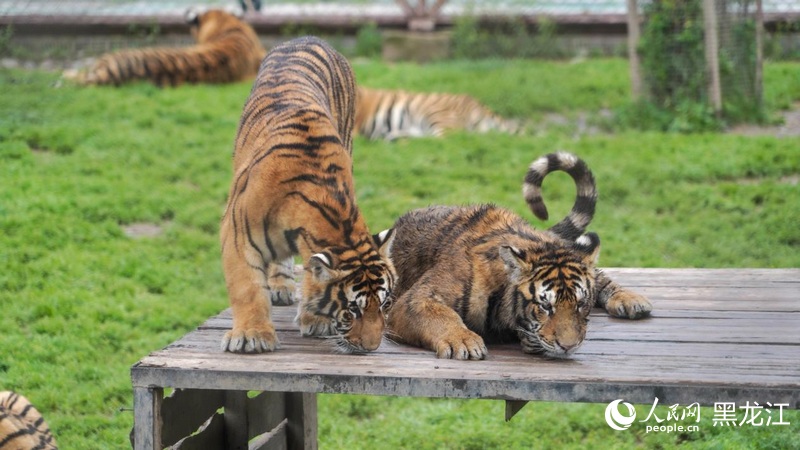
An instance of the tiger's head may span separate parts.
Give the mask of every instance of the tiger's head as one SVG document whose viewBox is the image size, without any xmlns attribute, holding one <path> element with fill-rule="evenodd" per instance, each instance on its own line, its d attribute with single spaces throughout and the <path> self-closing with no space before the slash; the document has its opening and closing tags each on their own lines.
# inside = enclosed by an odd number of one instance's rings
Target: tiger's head
<svg viewBox="0 0 800 450">
<path fill-rule="evenodd" d="M 529 248 L 506 246 L 500 248 L 499 253 L 509 275 L 512 313 L 523 350 L 528 353 L 543 353 L 552 357 L 566 357 L 575 351 L 585 338 L 589 314 L 595 302 L 596 261 L 599 254 L 600 242 L 597 233 L 587 233 L 573 242 L 537 244 Z"/>
<path fill-rule="evenodd" d="M 302 334 L 308 336 L 328 336 L 336 339 L 337 350 L 343 353 L 362 353 L 376 350 L 381 344 L 386 323 L 385 315 L 396 274 L 390 259 L 391 246 L 394 236 L 393 230 L 389 229 L 371 238 L 371 242 L 362 241 L 352 248 L 332 247 L 311 256 L 306 265 L 306 273 L 303 280 L 303 294 L 306 301 L 301 304 L 298 314 Z"/>
<path fill-rule="evenodd" d="M 241 15 L 241 11 L 234 8 L 214 9 L 209 9 L 202 7 L 192 7 L 187 10 L 185 14 L 185 21 L 190 27 L 190 33 L 197 43 L 201 44 L 207 42 L 215 37 L 223 34 L 223 32 L 230 28 L 240 27 L 242 23 L 240 19 Z"/>
</svg>

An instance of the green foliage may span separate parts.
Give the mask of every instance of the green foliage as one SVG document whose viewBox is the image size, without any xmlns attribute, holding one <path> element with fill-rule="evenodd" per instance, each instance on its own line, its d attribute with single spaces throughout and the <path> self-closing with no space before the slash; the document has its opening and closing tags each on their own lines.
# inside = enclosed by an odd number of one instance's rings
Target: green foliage
<svg viewBox="0 0 800 450">
<path fill-rule="evenodd" d="M 13 44 L 13 40 L 14 32 L 13 25 L 9 24 L 10 25 L 0 27 L 0 57 L 18 57 L 21 52 L 19 48 Z"/>
<path fill-rule="evenodd" d="M 57 74 L 0 69 L 0 167 L 0 329 L 0 388 L 21 391 L 44 413 L 63 449 L 129 448 L 128 434 L 133 421 L 129 367 L 143 356 L 170 343 L 228 305 L 220 266 L 218 228 L 230 181 L 233 140 L 250 83 L 159 89 L 145 83 L 116 88 L 59 86 Z M 535 225 L 548 226 L 568 212 L 575 194 L 571 178 L 558 172 L 545 180 L 544 195 L 554 220 L 540 224 L 527 209 L 519 191 L 525 168 L 536 156 L 558 149 L 571 150 L 586 159 L 597 177 L 601 200 L 591 229 L 602 235 L 604 266 L 684 267 L 800 267 L 800 245 L 796 209 L 800 196 L 795 180 L 800 169 L 795 140 L 766 137 L 742 137 L 709 133 L 690 136 L 628 130 L 615 135 L 578 136 L 568 128 L 521 136 L 453 134 L 443 139 L 402 140 L 392 143 L 356 140 L 354 164 L 359 205 L 372 231 L 386 228 L 409 209 L 436 204 L 491 202 L 516 210 Z M 793 427 L 725 429 L 706 427 L 698 434 L 677 435 L 613 432 L 603 421 L 603 405 L 537 403 L 528 406 L 510 423 L 502 421 L 502 402 L 321 395 L 319 403 L 321 448 L 359 448 L 379 444 L 388 448 L 603 448 L 610 444 L 617 448 L 798 448 L 797 412 L 784 415 Z M 627 62 L 614 59 L 568 63 L 548 61 L 459 61 L 424 65 L 354 61 L 359 82 L 372 86 L 469 93 L 503 114 L 533 121 L 546 112 L 597 111 L 627 102 Z M 784 106 L 800 99 L 798 63 L 767 65 L 765 97 L 770 105 Z M 163 234 L 148 238 L 129 238 L 124 227 L 138 222 L 159 225 Z"/>
<path fill-rule="evenodd" d="M 457 18 L 452 35 L 452 52 L 454 57 L 458 59 L 509 58 L 541 57 L 550 58 L 560 58 L 571 56 L 568 50 L 559 45 L 556 36 L 556 23 L 545 18 L 540 20 L 535 31 L 526 24 L 524 19 L 520 17 L 514 18 L 505 23 L 491 27 L 482 26 L 474 15 L 464 15 Z"/>
<path fill-rule="evenodd" d="M 630 106 L 636 116 L 641 108 L 640 118 L 653 117 L 653 108 L 660 110 L 655 116 L 654 129 L 686 131 L 718 130 L 723 125 L 715 118 L 713 108 L 708 107 L 707 89 L 708 83 L 705 59 L 703 22 L 701 2 L 697 0 L 651 2 L 644 5 L 644 14 L 647 19 L 638 48 L 644 80 L 652 107 L 640 104 Z M 639 126 L 649 127 L 647 123 L 640 119 Z"/>
<path fill-rule="evenodd" d="M 764 118 L 762 106 L 757 93 L 761 88 L 757 83 L 755 76 L 757 67 L 756 52 L 755 21 L 751 20 L 743 20 L 731 24 L 730 28 L 723 28 L 720 38 L 726 51 L 719 51 L 720 64 L 720 74 L 723 97 L 723 109 L 726 119 L 734 123 L 750 121 L 755 122 L 763 122 Z"/>
<path fill-rule="evenodd" d="M 154 45 L 161 34 L 161 28 L 159 24 L 155 22 L 147 24 L 132 24 L 128 26 L 127 34 L 131 36 L 142 39 L 143 41 L 143 45 Z"/>
<path fill-rule="evenodd" d="M 356 42 L 355 55 L 358 56 L 370 58 L 375 58 L 380 56 L 382 51 L 382 37 L 376 23 L 370 21 L 369 23 L 359 28 L 356 37 Z"/>
<path fill-rule="evenodd" d="M 765 33 L 764 40 L 764 54 L 765 58 L 780 60 L 784 59 L 789 60 L 800 60 L 800 46 L 792 45 L 792 42 L 796 42 L 795 37 L 800 30 L 800 20 L 789 20 L 775 23 L 775 30 L 770 33 Z"/>
<path fill-rule="evenodd" d="M 707 83 L 705 73 L 706 69 L 704 53 L 703 26 L 701 3 L 696 0 L 688 1 L 674 1 L 652 2 L 645 5 L 644 14 L 647 19 L 638 48 L 645 80 L 650 93 L 659 106 L 667 109 L 674 108 L 682 98 L 696 102 L 705 101 Z"/>
<path fill-rule="evenodd" d="M 644 6 L 644 14 L 647 19 L 638 48 L 641 58 L 641 65 L 648 96 L 647 101 L 664 113 L 655 114 L 654 121 L 649 123 L 640 118 L 637 125 L 655 129 L 685 132 L 708 131 L 718 130 L 728 123 L 737 123 L 747 121 L 764 122 L 765 116 L 757 92 L 755 77 L 756 62 L 755 27 L 753 20 L 742 20 L 720 28 L 721 49 L 718 53 L 722 95 L 724 121 L 717 118 L 708 96 L 709 79 L 705 51 L 705 33 L 701 0 L 648 2 Z M 626 106 L 641 117 L 652 117 L 652 107 L 637 104 Z M 670 115 L 672 120 L 664 121 Z"/>
</svg>

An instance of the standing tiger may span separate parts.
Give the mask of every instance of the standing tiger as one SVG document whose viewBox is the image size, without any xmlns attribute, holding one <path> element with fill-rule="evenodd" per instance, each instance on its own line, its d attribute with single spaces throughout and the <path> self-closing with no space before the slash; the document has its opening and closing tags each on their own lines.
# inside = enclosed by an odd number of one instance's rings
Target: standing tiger
<svg viewBox="0 0 800 450">
<path fill-rule="evenodd" d="M 252 27 L 231 13 L 221 10 L 198 11 L 190 9 L 185 16 L 197 45 L 185 48 L 158 47 L 123 50 L 103 55 L 84 73 L 65 73 L 65 78 L 72 78 L 83 84 L 110 85 L 118 85 L 137 80 L 147 80 L 159 86 L 177 86 L 183 83 L 228 83 L 253 78 L 266 52 Z"/>
<path fill-rule="evenodd" d="M 445 132 L 453 130 L 464 130 L 482 133 L 494 130 L 504 132 L 515 133 L 520 131 L 520 125 L 511 120 L 501 118 L 470 96 L 461 94 L 429 93 L 414 93 L 396 90 L 381 90 L 359 87 L 355 124 L 357 132 L 368 139 L 375 140 L 381 139 L 390 140 L 407 137 L 442 136 Z"/>
<path fill-rule="evenodd" d="M 2 391 L 0 395 L 0 449 L 7 450 L 57 450 L 57 444 L 45 420 L 32 404 L 25 397 L 10 391 Z"/>
<path fill-rule="evenodd" d="M 583 234 L 594 214 L 597 195 L 593 176 L 584 162 L 571 154 L 559 152 L 535 160 L 527 171 L 523 191 L 528 205 L 537 217 L 547 219 L 547 211 L 541 196 L 541 183 L 546 174 L 556 170 L 566 171 L 578 185 L 576 200 L 568 216 L 546 231 L 536 230 L 516 214 L 492 205 L 465 207 L 436 206 L 409 212 L 396 222 L 394 229 L 396 235 L 392 257 L 398 277 L 389 314 L 388 326 L 391 334 L 403 342 L 435 351 L 439 358 L 482 359 L 488 354 L 484 341 L 520 341 L 523 351 L 558 357 L 570 355 L 584 340 L 589 312 L 596 303 L 615 317 L 640 318 L 653 309 L 646 298 L 622 288 L 595 267 L 599 251 L 599 237 L 594 233 Z"/>
<path fill-rule="evenodd" d="M 356 205 L 351 160 L 353 115 L 355 93 L 353 73 L 348 62 L 325 42 L 316 38 L 308 37 L 293 40 L 274 48 L 263 61 L 249 97 L 245 104 L 236 139 L 233 165 L 234 175 L 221 227 L 222 260 L 233 316 L 233 329 L 224 335 L 222 349 L 234 352 L 261 352 L 274 350 L 279 344 L 270 316 L 270 303 L 293 303 L 292 255 L 299 254 L 306 263 L 298 320 L 303 335 L 336 336 L 339 350 L 347 353 L 373 351 L 380 345 L 385 325 L 383 305 L 393 285 L 395 275 L 389 256 L 393 234 L 390 229 L 372 237 Z"/>
</svg>

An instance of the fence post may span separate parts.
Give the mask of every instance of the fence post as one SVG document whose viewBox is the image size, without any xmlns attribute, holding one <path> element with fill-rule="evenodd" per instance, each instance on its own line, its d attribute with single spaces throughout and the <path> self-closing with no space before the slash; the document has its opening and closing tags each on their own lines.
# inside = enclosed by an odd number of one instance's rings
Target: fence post
<svg viewBox="0 0 800 450">
<path fill-rule="evenodd" d="M 707 68 L 709 78 L 708 93 L 710 101 L 716 115 L 720 117 L 722 110 L 722 101 L 721 84 L 719 68 L 719 44 L 717 10 L 715 6 L 715 0 L 703 0 L 703 8 L 705 39 L 705 49 Z"/>
<path fill-rule="evenodd" d="M 763 43 L 764 21 L 762 0 L 756 0 L 755 34 L 756 46 L 756 63 L 754 79 L 755 79 L 754 93 L 758 108 L 761 110 L 763 103 Z"/>
<path fill-rule="evenodd" d="M 638 52 L 638 46 L 640 38 L 640 24 L 638 10 L 637 0 L 627 0 L 627 38 L 629 66 L 632 94 L 634 100 L 641 100 L 643 93 L 643 89 L 641 73 L 641 67 Z"/>
</svg>

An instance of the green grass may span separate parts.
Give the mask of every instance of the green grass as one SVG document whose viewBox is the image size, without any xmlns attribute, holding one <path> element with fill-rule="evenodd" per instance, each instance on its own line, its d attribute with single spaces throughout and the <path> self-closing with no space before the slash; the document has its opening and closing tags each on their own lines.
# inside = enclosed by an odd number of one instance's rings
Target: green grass
<svg viewBox="0 0 800 450">
<path fill-rule="evenodd" d="M 2 70 L 0 74 L 0 282 L 0 388 L 23 392 L 44 412 L 63 449 L 126 448 L 132 420 L 129 366 L 149 352 L 164 346 L 228 305 L 219 260 L 217 229 L 230 179 L 232 141 L 250 83 L 222 86 L 193 86 L 161 90 L 143 83 L 118 89 L 59 86 L 56 74 Z M 521 198 L 520 185 L 527 164 L 537 156 L 560 148 L 585 157 L 597 177 L 601 198 L 592 228 L 603 237 L 602 265 L 660 267 L 800 267 L 800 232 L 798 226 L 800 147 L 797 139 L 731 136 L 718 134 L 684 135 L 622 131 L 615 134 L 577 137 L 569 127 L 530 136 L 454 134 L 445 139 L 406 140 L 393 143 L 356 141 L 355 162 L 359 203 L 373 232 L 385 228 L 408 209 L 439 203 L 493 202 L 514 209 L 537 225 Z M 645 434 L 643 429 L 615 433 L 603 422 L 603 405 L 537 403 L 529 405 L 509 423 L 502 422 L 502 402 L 321 395 L 319 404 L 321 448 L 362 448 L 370 444 L 398 448 L 517 448 L 672 447 L 682 444 L 694 448 L 799 448 L 796 412 L 784 413 L 791 427 L 712 429 L 708 410 L 699 434 Z M 621 106 L 628 99 L 626 62 L 612 59 L 576 63 L 532 61 L 452 62 L 422 66 L 361 61 L 354 64 L 359 80 L 367 85 L 470 93 L 504 114 L 534 119 L 549 111 L 567 115 Z M 767 65 L 765 95 L 771 108 L 785 108 L 800 99 L 799 64 L 784 63 Z M 575 191 L 568 176 L 554 173 L 545 183 L 544 194 L 554 222 L 568 212 Z M 165 232 L 159 237 L 134 239 L 125 236 L 122 226 L 140 222 L 159 224 Z"/>
</svg>

